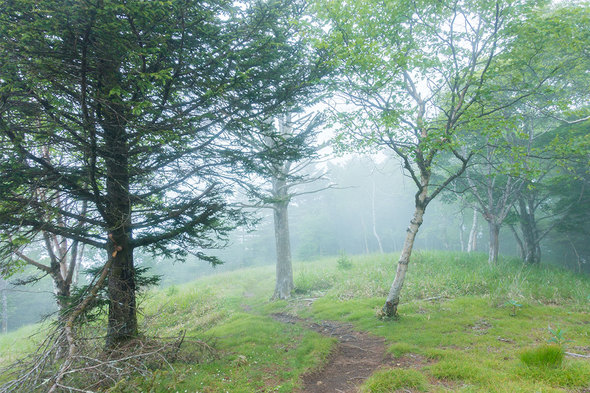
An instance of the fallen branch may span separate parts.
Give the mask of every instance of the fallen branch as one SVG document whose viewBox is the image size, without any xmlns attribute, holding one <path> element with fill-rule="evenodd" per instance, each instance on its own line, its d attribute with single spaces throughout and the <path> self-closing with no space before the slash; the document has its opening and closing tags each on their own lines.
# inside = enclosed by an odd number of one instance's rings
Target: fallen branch
<svg viewBox="0 0 590 393">
<path fill-rule="evenodd" d="M 56 377 L 52 386 L 47 393 L 54 393 L 60 386 L 63 379 L 67 372 L 71 368 L 76 352 L 76 345 L 73 328 L 75 321 L 84 311 L 87 308 L 91 301 L 95 299 L 99 291 L 102 287 L 106 279 L 114 257 L 110 257 L 105 265 L 99 278 L 90 291 L 89 295 L 85 297 L 83 301 L 77 306 L 69 316 L 64 326 L 64 331 L 68 344 L 68 354 L 61 367 Z"/>
<path fill-rule="evenodd" d="M 573 357 L 584 358 L 590 358 L 590 355 L 576 354 L 578 353 L 565 352 L 565 354 Z"/>
</svg>

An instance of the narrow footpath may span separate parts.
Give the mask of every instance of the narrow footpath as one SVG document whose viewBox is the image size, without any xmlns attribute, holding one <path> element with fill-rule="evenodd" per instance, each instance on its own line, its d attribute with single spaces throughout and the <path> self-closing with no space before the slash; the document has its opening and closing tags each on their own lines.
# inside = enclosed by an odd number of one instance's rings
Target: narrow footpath
<svg viewBox="0 0 590 393">
<path fill-rule="evenodd" d="M 362 332 L 354 331 L 353 325 L 331 321 L 316 323 L 287 314 L 278 313 L 271 316 L 279 322 L 300 325 L 326 336 L 336 338 L 338 342 L 327 363 L 323 368 L 303 376 L 304 388 L 300 393 L 354 393 L 358 391 L 358 387 L 376 370 L 380 367 L 391 363 L 391 359 L 385 352 L 385 339 Z"/>
</svg>

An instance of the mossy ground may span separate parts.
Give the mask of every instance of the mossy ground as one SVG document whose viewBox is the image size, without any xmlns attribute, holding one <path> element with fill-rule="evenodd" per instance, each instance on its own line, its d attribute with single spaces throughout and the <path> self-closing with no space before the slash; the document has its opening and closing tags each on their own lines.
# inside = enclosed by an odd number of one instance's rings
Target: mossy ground
<svg viewBox="0 0 590 393">
<path fill-rule="evenodd" d="M 289 312 L 317 320 L 335 320 L 353 323 L 356 328 L 384 337 L 393 358 L 391 366 L 377 372 L 361 387 L 364 393 L 393 392 L 588 392 L 590 388 L 590 360 L 566 357 L 559 367 L 540 367 L 523 363 L 520 357 L 523 352 L 545 345 L 551 337 L 548 327 L 562 329 L 568 351 L 590 354 L 590 278 L 546 267 L 523 267 L 518 261 L 504 260 L 497 266 L 489 267 L 483 255 L 433 252 L 414 253 L 410 267 L 397 320 L 380 320 L 376 316 L 393 277 L 396 257 L 392 255 L 352 257 L 352 266 L 338 267 L 336 258 L 294 265 L 298 293 L 292 301 L 269 302 L 273 289 L 274 271 L 271 266 L 211 276 L 195 282 L 147 294 L 142 304 L 144 333 L 151 336 L 174 336 L 185 330 L 187 337 L 195 337 L 210 343 L 217 349 L 220 357 L 199 363 L 177 362 L 169 369 L 158 372 L 151 379 L 139 378 L 119 382 L 110 392 L 291 392 L 300 387 L 302 374 L 321 365 L 328 356 L 333 340 L 299 326 L 276 322 L 269 316 L 274 312 Z M 17 332 L 1 339 L 0 359 L 8 359 L 6 352 L 26 352 L 24 334 Z M 505 304 L 512 299 L 522 305 L 513 317 L 513 308 Z M 5 344 L 12 341 L 11 351 Z"/>
</svg>

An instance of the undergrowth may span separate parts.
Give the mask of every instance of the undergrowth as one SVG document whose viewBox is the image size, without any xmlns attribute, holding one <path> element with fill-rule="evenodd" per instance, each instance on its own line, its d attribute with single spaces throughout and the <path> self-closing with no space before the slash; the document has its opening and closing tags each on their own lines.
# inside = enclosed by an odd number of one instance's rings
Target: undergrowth
<svg viewBox="0 0 590 393">
<path fill-rule="evenodd" d="M 274 268 L 270 266 L 231 272 L 148 293 L 142 301 L 142 326 L 146 335 L 153 337 L 168 337 L 181 334 L 204 341 L 215 350 L 216 356 L 201 363 L 181 358 L 148 376 L 127 376 L 107 390 L 112 393 L 143 392 L 294 392 L 301 387 L 302 376 L 327 360 L 334 341 L 297 325 L 280 323 L 272 319 L 271 313 L 286 312 L 318 320 L 328 319 L 350 322 L 357 328 L 384 337 L 393 360 L 389 366 L 375 373 L 362 387 L 362 392 L 490 392 L 495 393 L 532 392 L 587 392 L 590 385 L 590 361 L 566 356 L 561 361 L 533 360 L 550 356 L 535 352 L 553 337 L 547 327 L 559 327 L 561 345 L 567 344 L 567 351 L 590 354 L 589 278 L 549 267 L 524 266 L 516 260 L 503 259 L 495 266 L 489 266 L 486 255 L 436 252 L 415 252 L 412 258 L 402 295 L 399 320 L 385 321 L 376 318 L 375 313 L 381 307 L 395 273 L 397 255 L 375 255 L 358 257 L 330 258 L 294 265 L 296 291 L 293 300 L 270 302 L 274 284 Z M 33 347 L 28 338 L 32 327 L 0 338 L 0 362 L 12 361 L 16 355 L 30 352 Z M 511 305 L 511 301 L 519 304 L 517 313 Z"/>
</svg>

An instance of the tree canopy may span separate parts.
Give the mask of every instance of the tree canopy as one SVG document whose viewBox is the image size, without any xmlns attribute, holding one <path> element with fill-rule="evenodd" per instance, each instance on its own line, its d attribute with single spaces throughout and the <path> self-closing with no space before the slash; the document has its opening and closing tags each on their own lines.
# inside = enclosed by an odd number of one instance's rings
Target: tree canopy
<svg viewBox="0 0 590 393">
<path fill-rule="evenodd" d="M 38 2 L 2 1 L 0 19 L 0 147 L 2 179 L 0 183 L 0 221 L 4 251 L 9 253 L 24 242 L 30 241 L 42 230 L 106 250 L 113 261 L 108 278 L 110 303 L 109 336 L 114 342 L 136 334 L 133 250 L 140 247 L 162 255 L 184 257 L 189 251 L 210 262 L 220 262 L 203 251 L 221 245 L 228 231 L 244 220 L 239 211 L 228 206 L 224 197 L 230 190 L 218 177 L 229 172 L 244 155 L 240 151 L 239 134 L 283 108 L 306 98 L 323 71 L 321 56 L 310 52 L 294 21 L 303 13 L 304 5 L 289 0 L 245 3 L 183 1 L 127 1 L 67 2 L 48 0 Z M 69 205 L 67 210 L 52 202 L 59 198 Z M 48 150 L 51 160 L 42 154 Z"/>
</svg>

